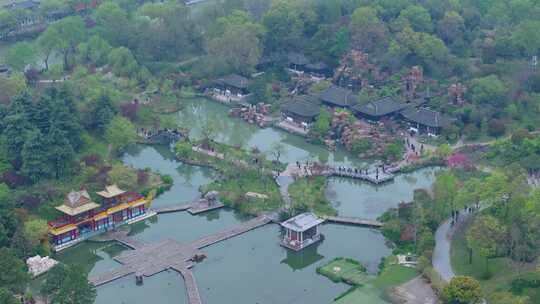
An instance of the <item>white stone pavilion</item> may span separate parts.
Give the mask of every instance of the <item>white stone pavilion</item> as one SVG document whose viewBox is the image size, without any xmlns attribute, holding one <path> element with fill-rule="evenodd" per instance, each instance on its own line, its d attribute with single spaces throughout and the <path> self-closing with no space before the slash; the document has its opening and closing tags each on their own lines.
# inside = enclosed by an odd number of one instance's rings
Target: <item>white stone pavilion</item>
<svg viewBox="0 0 540 304">
<path fill-rule="evenodd" d="M 285 234 L 281 242 L 282 245 L 293 250 L 298 251 L 321 240 L 321 236 L 319 226 L 325 221 L 319 218 L 311 212 L 307 212 L 298 215 L 280 224 L 285 230 Z"/>
</svg>

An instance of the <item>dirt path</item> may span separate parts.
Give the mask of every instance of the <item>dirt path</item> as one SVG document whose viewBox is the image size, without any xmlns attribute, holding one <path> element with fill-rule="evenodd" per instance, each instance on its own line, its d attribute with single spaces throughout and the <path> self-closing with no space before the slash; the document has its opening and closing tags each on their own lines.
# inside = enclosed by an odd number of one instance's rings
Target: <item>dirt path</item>
<svg viewBox="0 0 540 304">
<path fill-rule="evenodd" d="M 438 298 L 434 291 L 429 284 L 420 276 L 418 276 L 403 284 L 393 288 L 390 293 L 390 297 L 392 302 L 396 304 L 435 304 L 439 303 Z"/>
</svg>

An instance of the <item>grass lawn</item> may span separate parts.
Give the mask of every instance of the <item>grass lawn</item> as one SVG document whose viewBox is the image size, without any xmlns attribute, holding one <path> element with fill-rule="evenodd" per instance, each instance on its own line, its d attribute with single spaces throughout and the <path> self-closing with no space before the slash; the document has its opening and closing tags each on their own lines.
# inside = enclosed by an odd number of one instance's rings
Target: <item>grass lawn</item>
<svg viewBox="0 0 540 304">
<path fill-rule="evenodd" d="M 358 262 L 354 260 L 345 258 L 337 258 L 322 267 L 317 268 L 317 272 L 327 277 L 334 282 L 340 282 L 342 281 L 352 285 L 360 285 L 366 282 L 368 278 L 367 277 L 365 268 Z"/>
<path fill-rule="evenodd" d="M 204 186 L 203 191 L 215 190 L 220 192 L 220 199 L 227 205 L 246 213 L 255 215 L 265 212 L 270 212 L 279 209 L 282 205 L 281 197 L 278 186 L 270 176 L 260 176 L 256 170 L 246 170 L 234 178 L 227 178 L 213 182 L 211 184 Z M 244 195 L 248 192 L 254 192 L 267 195 L 267 199 L 259 198 L 248 198 Z"/>
<path fill-rule="evenodd" d="M 332 206 L 330 202 L 325 195 L 326 183 L 327 179 L 321 175 L 316 177 L 306 178 L 299 179 L 289 186 L 289 193 L 293 202 L 293 208 L 300 208 L 305 207 L 319 215 L 336 215 L 337 211 Z"/>
<path fill-rule="evenodd" d="M 485 293 L 489 295 L 499 291 L 507 291 L 510 289 L 512 280 L 531 273 L 534 269 L 533 265 L 523 267 L 519 267 L 508 258 L 497 258 L 489 259 L 488 264 L 488 268 L 491 275 L 488 279 L 485 278 L 486 268 L 485 258 L 482 257 L 473 252 L 472 264 L 469 264 L 469 252 L 466 245 L 465 232 L 469 226 L 463 226 L 456 231 L 452 240 L 451 253 L 451 261 L 454 272 L 458 275 L 465 275 L 474 277 L 479 281 Z M 540 292 L 535 292 L 532 290 L 525 290 L 522 295 L 528 295 L 533 299 L 540 297 Z"/>
<path fill-rule="evenodd" d="M 418 274 L 417 270 L 414 268 L 397 265 L 397 258 L 394 256 L 389 256 L 385 261 L 385 266 L 382 272 L 373 280 L 373 284 L 377 287 L 381 289 L 386 289 L 390 287 L 396 286 L 406 282 L 419 275 Z"/>
<path fill-rule="evenodd" d="M 375 287 L 371 285 L 364 286 L 360 286 L 351 288 L 350 290 L 336 299 L 332 304 L 384 304 L 389 303 L 381 299 L 381 291 Z"/>
</svg>

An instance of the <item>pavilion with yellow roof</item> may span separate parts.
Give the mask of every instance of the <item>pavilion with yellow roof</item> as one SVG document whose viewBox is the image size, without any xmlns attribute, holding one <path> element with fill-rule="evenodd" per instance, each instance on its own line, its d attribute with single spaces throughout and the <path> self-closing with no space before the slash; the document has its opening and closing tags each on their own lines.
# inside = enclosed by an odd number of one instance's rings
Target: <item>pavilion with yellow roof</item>
<svg viewBox="0 0 540 304">
<path fill-rule="evenodd" d="M 57 206 L 56 209 L 62 213 L 61 217 L 54 221 L 49 222 L 49 232 L 52 237 L 52 242 L 53 248 L 58 250 L 64 248 L 102 232 L 109 230 L 121 225 L 145 218 L 147 214 L 147 199 L 142 195 L 138 193 L 125 191 L 121 189 L 116 185 L 105 186 L 105 190 L 95 193 L 102 199 L 100 204 L 93 202 L 87 190 L 72 191 L 67 195 L 62 205 Z"/>
</svg>

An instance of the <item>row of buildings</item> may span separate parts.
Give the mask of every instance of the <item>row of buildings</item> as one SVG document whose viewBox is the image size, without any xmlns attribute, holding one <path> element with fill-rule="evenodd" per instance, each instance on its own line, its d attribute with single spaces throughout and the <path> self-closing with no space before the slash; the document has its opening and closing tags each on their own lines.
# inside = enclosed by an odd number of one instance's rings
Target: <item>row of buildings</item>
<svg viewBox="0 0 540 304">
<path fill-rule="evenodd" d="M 388 96 L 376 99 L 364 104 L 359 104 L 357 95 L 349 89 L 332 85 L 318 95 L 298 95 L 291 98 L 284 103 L 281 109 L 283 118 L 294 123 L 308 127 L 316 120 L 320 112 L 321 107 L 350 109 L 358 118 L 373 122 L 391 118 L 400 120 L 410 125 L 411 129 L 419 133 L 425 133 L 431 135 L 436 135 L 451 124 L 452 118 L 446 115 L 426 107 L 432 97 L 429 91 L 417 95 L 411 100 L 403 100 L 397 97 Z M 233 74 L 225 76 L 214 81 L 214 90 L 230 96 L 242 98 L 248 95 L 250 80 L 242 76 Z"/>
<path fill-rule="evenodd" d="M 144 196 L 138 193 L 125 191 L 114 185 L 106 187 L 103 191 L 95 192 L 100 199 L 99 203 L 94 202 L 87 190 L 73 191 L 68 194 L 62 204 L 55 208 L 62 214 L 56 220 L 48 222 L 50 236 L 53 249 L 57 251 L 71 246 L 79 242 L 101 233 L 115 228 L 123 224 L 137 222 L 155 214 L 148 212 L 148 207 L 151 199 Z"/>
</svg>

